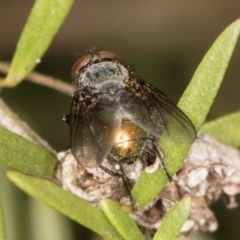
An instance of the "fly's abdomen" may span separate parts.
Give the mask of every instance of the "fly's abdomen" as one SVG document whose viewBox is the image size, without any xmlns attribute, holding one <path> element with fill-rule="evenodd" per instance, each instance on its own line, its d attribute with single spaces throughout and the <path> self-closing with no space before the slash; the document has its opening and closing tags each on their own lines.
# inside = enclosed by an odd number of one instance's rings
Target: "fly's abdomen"
<svg viewBox="0 0 240 240">
<path fill-rule="evenodd" d="M 121 126 L 116 133 L 115 138 L 115 142 L 110 152 L 110 156 L 114 159 L 118 161 L 122 161 L 126 160 L 127 164 L 135 161 L 142 153 L 147 141 L 149 136 L 148 137 L 149 134 L 141 128 L 132 122 L 128 120 L 124 119 L 122 124 Z"/>
</svg>

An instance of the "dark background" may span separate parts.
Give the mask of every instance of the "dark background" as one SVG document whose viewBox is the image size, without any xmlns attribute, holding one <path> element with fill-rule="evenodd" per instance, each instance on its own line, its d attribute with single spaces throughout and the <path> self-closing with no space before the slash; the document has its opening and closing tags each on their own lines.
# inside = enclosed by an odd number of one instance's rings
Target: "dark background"
<svg viewBox="0 0 240 240">
<path fill-rule="evenodd" d="M 218 35 L 231 23 L 240 17 L 240 2 L 234 1 L 194 1 L 190 0 L 174 1 L 147 1 L 143 0 L 135 1 L 112 1 L 108 0 L 86 1 L 76 1 L 65 21 L 36 70 L 49 75 L 60 78 L 67 82 L 71 83 L 70 72 L 72 66 L 79 56 L 85 52 L 89 45 L 93 45 L 102 50 L 109 50 L 115 52 L 127 63 L 134 65 L 139 76 L 158 87 L 176 102 L 189 82 L 197 66 Z M 14 89 L 1 89 L 1 96 L 19 116 L 23 119 L 55 148 L 59 151 L 69 146 L 69 133 L 67 125 L 61 121 L 62 116 L 69 111 L 71 97 L 47 88 L 27 82 L 23 82 Z M 12 0 L 0 2 L 0 61 L 10 61 L 13 55 L 18 40 L 34 1 L 27 0 L 23 1 Z M 240 44 L 238 43 L 228 69 L 223 83 L 215 102 L 207 119 L 212 119 L 239 109 L 240 105 Z M 220 223 L 220 229 L 213 235 L 216 239 L 239 239 L 240 231 L 240 210 L 226 210 L 222 201 L 212 206 Z"/>
</svg>

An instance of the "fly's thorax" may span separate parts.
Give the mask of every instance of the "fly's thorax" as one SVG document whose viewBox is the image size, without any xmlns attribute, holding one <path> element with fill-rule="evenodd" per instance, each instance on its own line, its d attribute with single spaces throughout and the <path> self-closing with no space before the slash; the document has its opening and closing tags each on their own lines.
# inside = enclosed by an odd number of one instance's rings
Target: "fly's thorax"
<svg viewBox="0 0 240 240">
<path fill-rule="evenodd" d="M 119 89 L 123 88 L 125 85 L 125 80 L 129 77 L 129 73 L 127 69 L 121 64 L 119 62 L 105 61 L 106 62 L 101 62 L 95 63 L 90 66 L 89 66 L 83 70 L 79 76 L 78 81 L 78 85 L 81 86 L 86 87 L 86 86 L 91 88 L 94 89 L 94 92 L 109 93 L 114 92 Z"/>
<path fill-rule="evenodd" d="M 111 157 L 118 161 L 124 160 L 125 162 L 125 159 L 127 163 L 131 163 L 131 161 L 135 161 L 139 156 L 141 156 L 143 151 L 146 144 L 146 142 L 149 137 L 149 133 L 148 133 L 138 126 L 132 122 L 128 120 L 124 120 L 120 128 L 116 132 L 115 137 L 115 141 L 114 145 L 109 153 Z"/>
</svg>

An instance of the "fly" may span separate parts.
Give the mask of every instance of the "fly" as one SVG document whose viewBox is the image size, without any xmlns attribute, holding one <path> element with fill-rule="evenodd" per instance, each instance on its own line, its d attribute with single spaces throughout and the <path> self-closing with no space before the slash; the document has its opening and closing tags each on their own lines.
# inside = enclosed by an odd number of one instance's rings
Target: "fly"
<svg viewBox="0 0 240 240">
<path fill-rule="evenodd" d="M 178 135 L 183 136 L 184 141 L 194 141 L 196 133 L 194 126 L 186 115 L 162 92 L 152 85 L 146 82 L 134 74 L 130 66 L 124 65 L 116 54 L 108 51 L 98 51 L 94 48 L 88 49 L 88 54 L 80 58 L 73 67 L 72 72 L 72 76 L 76 89 L 73 97 L 69 115 L 65 118 L 70 127 L 70 137 L 72 153 L 77 161 L 85 167 L 99 167 L 111 175 L 122 178 L 124 184 L 131 199 L 129 180 L 124 171 L 124 165 L 128 165 L 137 161 L 141 161 L 143 169 L 152 165 L 159 158 L 168 177 L 171 178 L 164 165 L 163 158 L 158 142 L 164 130 L 168 128 L 169 119 L 174 119 L 177 125 Z M 114 164 L 114 170 L 110 170 L 103 165 L 103 159 L 106 159 Z"/>
</svg>

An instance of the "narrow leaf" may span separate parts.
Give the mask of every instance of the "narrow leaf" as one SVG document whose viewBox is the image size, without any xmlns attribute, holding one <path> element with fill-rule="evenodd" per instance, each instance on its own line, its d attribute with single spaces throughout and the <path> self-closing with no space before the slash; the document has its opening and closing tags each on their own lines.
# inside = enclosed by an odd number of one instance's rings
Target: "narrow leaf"
<svg viewBox="0 0 240 240">
<path fill-rule="evenodd" d="M 5 225 L 4 216 L 2 203 L 1 194 L 0 196 L 0 240 L 6 240 L 6 234 Z"/>
<path fill-rule="evenodd" d="M 8 171 L 7 176 L 11 181 L 25 192 L 53 208 L 64 214 L 73 220 L 97 233 L 109 240 L 113 240 L 122 239 L 121 237 L 113 227 L 106 217 L 103 212 L 96 207 L 84 200 L 74 195 L 69 192 L 65 191 L 60 187 L 54 183 L 47 180 L 29 176 L 18 172 L 12 171 Z"/>
<path fill-rule="evenodd" d="M 152 200 L 154 196 L 164 188 L 168 181 L 168 179 L 163 169 L 160 169 L 153 173 L 154 174 L 149 174 L 145 172 L 143 172 L 138 180 L 138 181 L 134 186 L 132 190 L 132 195 L 136 202 L 137 202 L 137 206 L 140 210 L 141 209 L 145 206 Z"/>
<path fill-rule="evenodd" d="M 204 122 L 207 115 L 211 107 L 219 89 L 238 38 L 240 31 L 240 20 L 237 20 L 224 30 L 223 32 L 216 40 L 204 57 L 179 102 L 178 106 L 192 121 L 197 131 L 199 131 Z M 164 162 L 170 174 L 174 174 L 180 167 L 191 146 L 191 143 L 185 145 L 184 147 L 180 144 L 171 141 L 170 137 L 161 139 L 160 143 L 165 155 Z"/>
<path fill-rule="evenodd" d="M 135 223 L 134 222 L 121 207 L 111 200 L 107 199 L 103 199 L 100 203 L 103 211 L 109 220 L 115 228 L 121 235 L 125 240 L 144 240 L 144 238 L 142 234 Z"/>
<path fill-rule="evenodd" d="M 70 8 L 74 0 L 36 0 L 18 43 L 11 65 L 9 73 L 4 81 L 0 81 L 0 85 L 11 87 L 16 85 L 31 72 L 34 67 L 41 61 L 41 58 L 50 44 L 54 36 L 57 32 L 62 23 L 70 9 Z"/>
<path fill-rule="evenodd" d="M 190 119 L 198 132 L 203 124 L 212 104 L 220 86 L 234 48 L 240 32 L 240 20 L 237 20 L 232 24 L 219 36 L 205 56 L 196 71 L 191 81 L 180 100 L 178 106 Z M 175 174 L 181 166 L 192 144 L 192 141 L 184 141 L 184 136 L 175 136 L 174 132 L 179 133 L 179 130 L 173 120 L 173 125 L 170 119 L 170 125 L 167 132 L 166 130 L 160 140 L 160 147 L 164 154 L 164 163 L 168 171 L 171 176 Z M 162 184 L 158 184 L 159 188 L 154 188 L 154 191 L 147 193 L 143 192 L 141 188 L 136 185 L 152 186 L 148 183 L 152 182 L 151 177 L 147 181 L 142 177 L 135 185 L 133 190 L 138 189 L 142 192 L 134 192 L 134 196 L 138 196 L 136 200 L 142 207 L 142 203 L 145 202 L 142 198 L 148 199 L 152 199 L 159 193 L 162 188 Z M 171 135 L 167 133 L 171 131 Z M 145 183 L 141 182 L 145 180 Z M 147 197 L 146 194 L 150 194 Z M 185 134 L 189 132 L 185 132 Z"/>
<path fill-rule="evenodd" d="M 53 240 L 74 240 L 74 238 L 71 224 L 65 216 L 42 203 L 33 199 L 29 199 L 28 203 L 29 209 L 28 229 L 28 233 L 29 239 L 40 240 L 46 239 Z"/>
<path fill-rule="evenodd" d="M 184 198 L 173 206 L 167 213 L 163 220 L 163 221 L 160 227 L 155 235 L 153 240 L 174 240 L 179 233 L 182 227 L 188 218 L 189 213 L 190 211 L 191 203 L 191 199 L 189 198 Z"/>
<path fill-rule="evenodd" d="M 240 148 L 240 111 L 238 111 L 231 114 L 223 116 L 215 120 L 208 122 L 204 124 L 201 130 L 206 133 L 210 135 L 222 143 Z"/>
<path fill-rule="evenodd" d="M 204 58 L 198 67 L 190 83 L 184 93 L 178 104 L 178 105 L 189 117 L 192 121 L 198 132 L 202 126 L 209 111 L 216 96 L 222 81 L 227 68 L 234 49 L 239 36 L 240 30 L 240 18 L 225 29 L 222 34 L 218 37 L 210 49 L 206 54 Z"/>
<path fill-rule="evenodd" d="M 39 146 L 20 136 L 16 134 L 11 132 L 0 126 L 0 160 L 9 166 L 22 172 L 36 176 L 47 177 L 51 177 L 53 173 L 53 170 L 56 164 L 56 161 L 53 156 L 48 152 Z"/>
<path fill-rule="evenodd" d="M 29 219 L 26 213 L 27 213 L 28 209 L 27 196 L 26 196 L 22 193 L 20 189 L 15 186 L 6 178 L 5 174 L 1 174 L 0 177 L 0 181 L 2 189 L 1 190 L 2 195 L 2 199 L 4 210 L 5 222 L 7 239 L 12 240 L 26 239 L 26 237 L 28 234 L 29 230 L 27 225 Z M 3 173 L 10 169 L 4 164 L 4 163 L 0 162 L 0 168 L 2 172 Z M 16 216 L 21 216 L 21 221 L 19 221 L 19 217 Z"/>
</svg>

